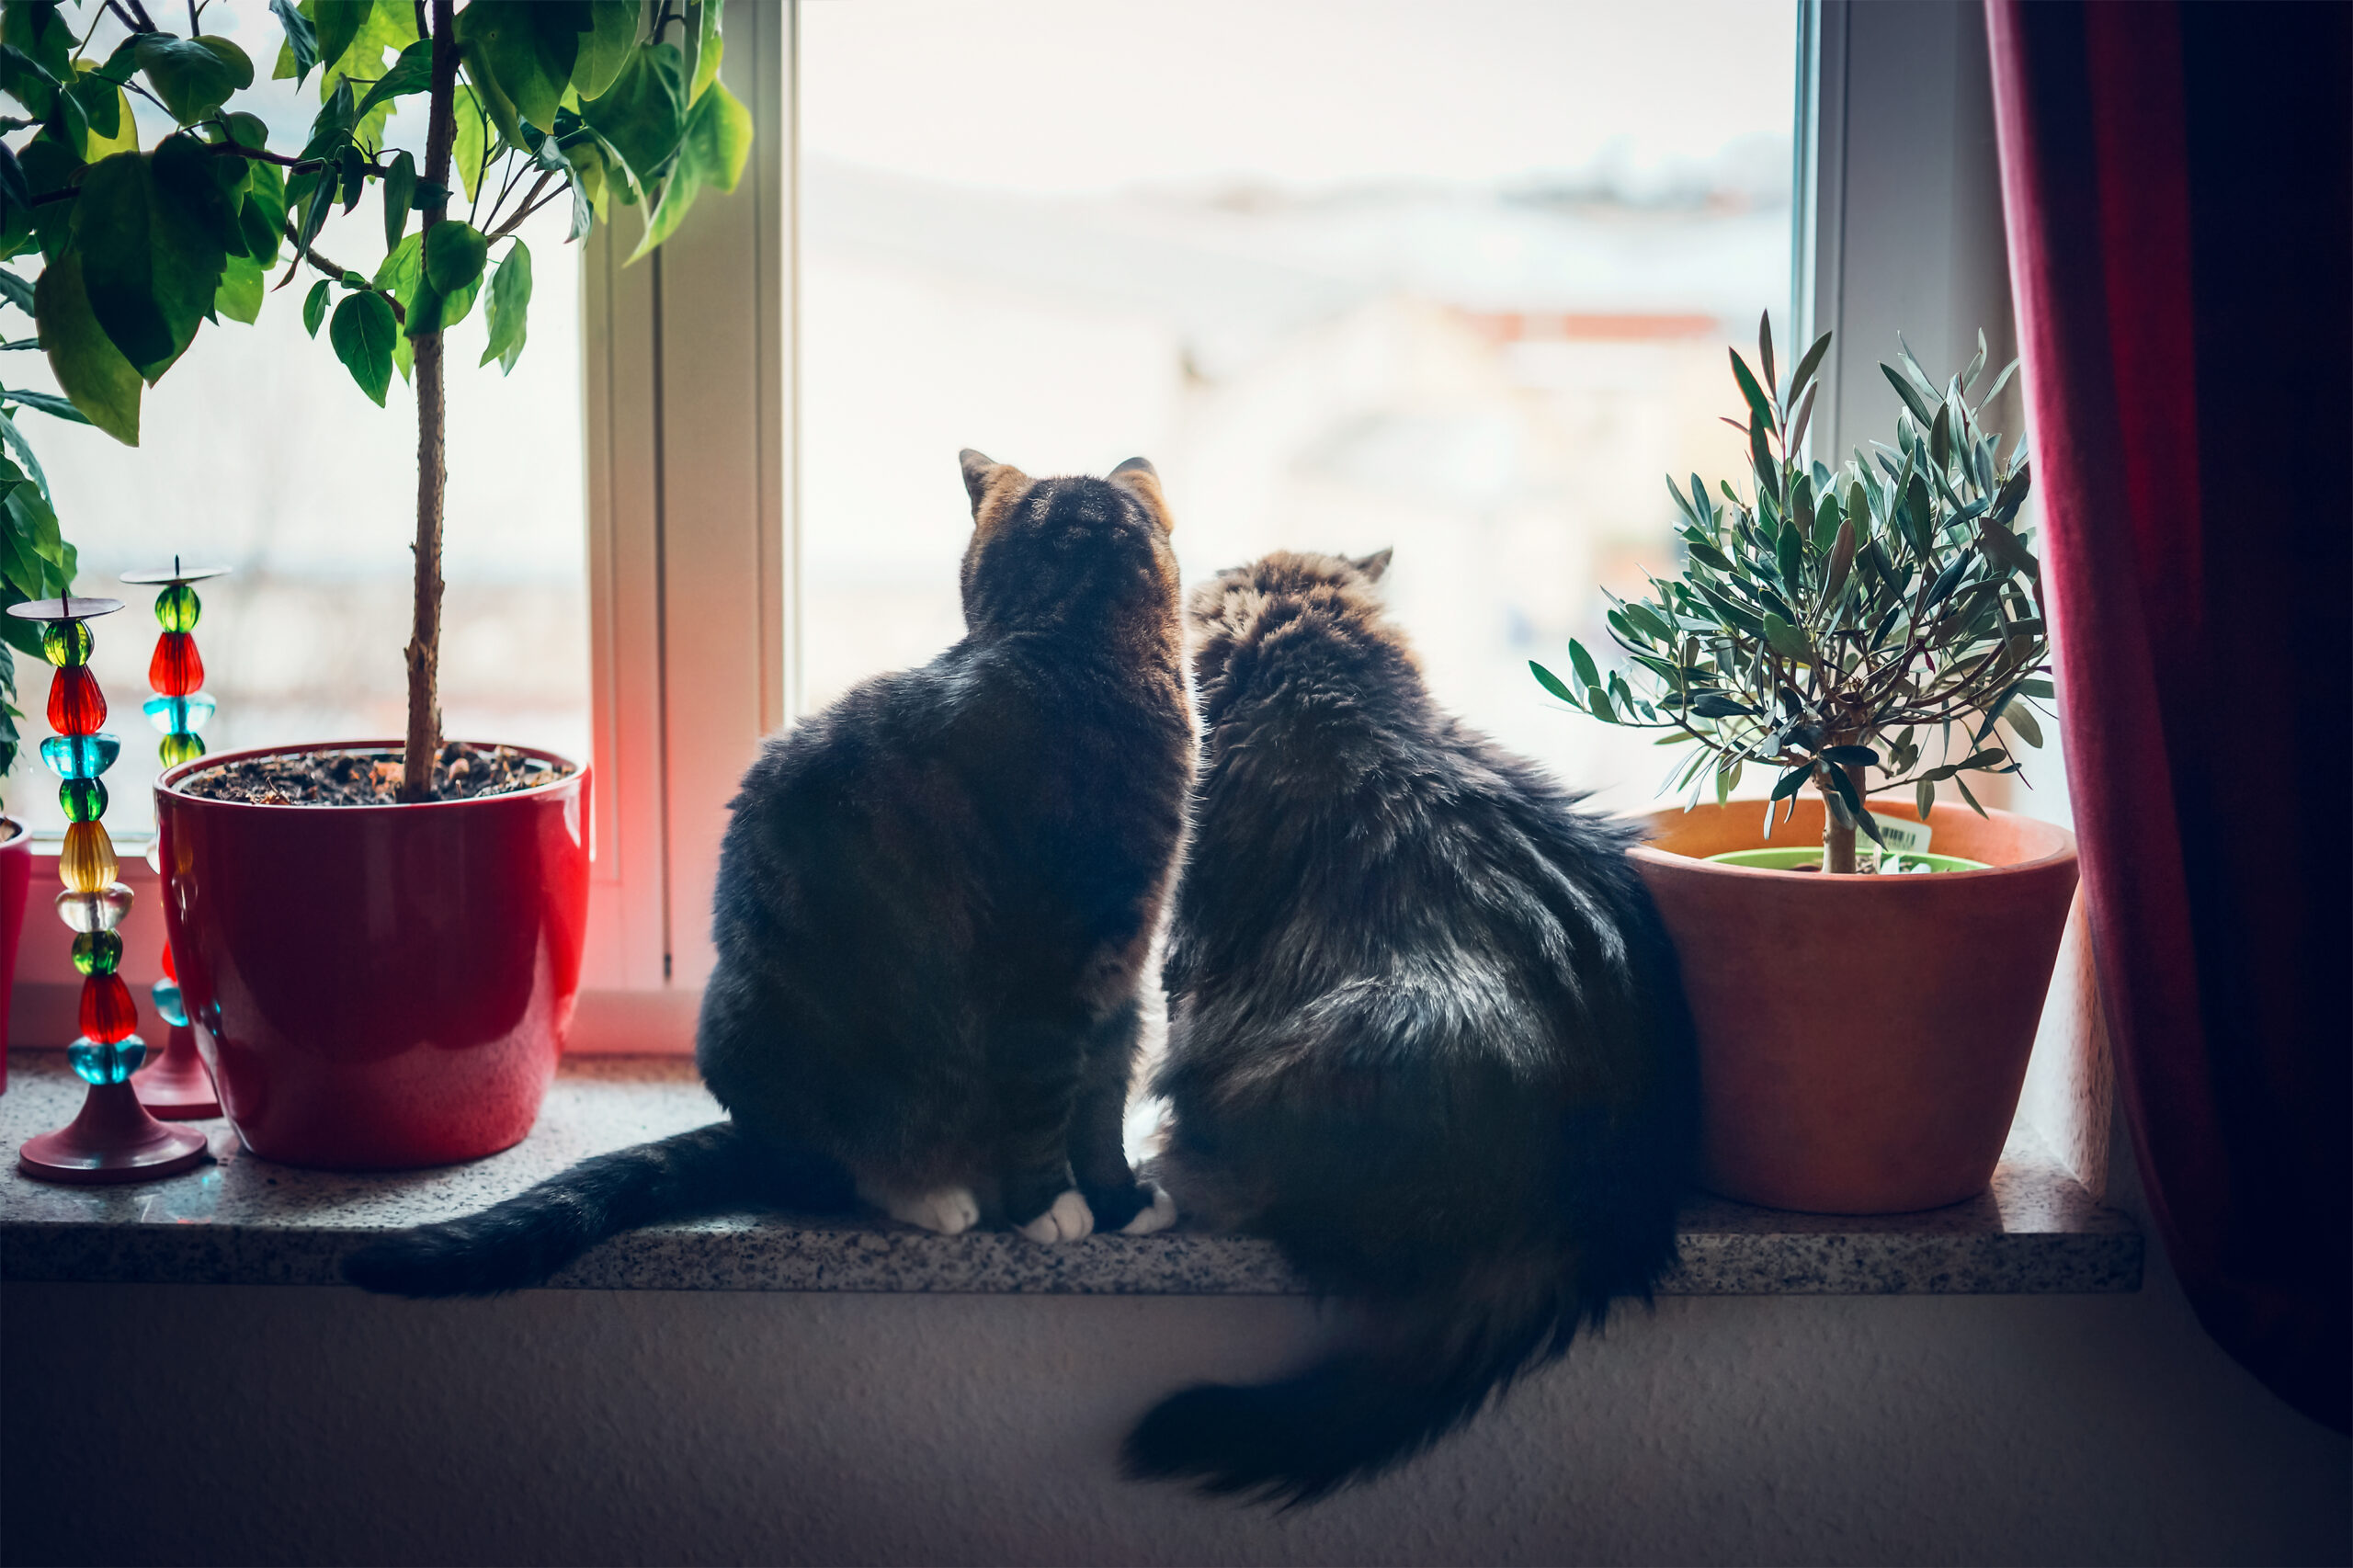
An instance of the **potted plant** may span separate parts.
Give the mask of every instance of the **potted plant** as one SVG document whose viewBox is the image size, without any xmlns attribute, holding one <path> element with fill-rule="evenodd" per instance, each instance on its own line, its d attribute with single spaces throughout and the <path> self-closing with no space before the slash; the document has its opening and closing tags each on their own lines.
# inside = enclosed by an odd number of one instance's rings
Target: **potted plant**
<svg viewBox="0 0 2353 1568">
<path fill-rule="evenodd" d="M 1778 382 L 1768 326 L 1759 331 L 1759 374 L 1731 355 L 1746 413 L 1750 491 L 1670 483 L 1688 555 L 1683 574 L 1607 611 L 1608 632 L 1627 665 L 1608 674 L 1573 641 L 1569 677 L 1532 665 L 1551 694 L 1607 723 L 1666 731 L 1661 744 L 1692 747 L 1667 778 L 1687 804 L 1652 816 L 1653 842 L 1634 855 L 1681 954 L 1701 1051 L 1706 1182 L 1725 1196 L 1778 1207 L 1843 1212 L 1896 1211 L 1953 1203 L 1985 1188 L 2009 1129 L 2076 877 L 2073 838 L 2063 829 L 1979 804 L 1965 775 L 2018 773 L 2011 739 L 2040 744 L 2036 704 L 2052 697 L 2038 563 L 2018 517 L 2031 482 L 2022 443 L 2006 457 L 1981 416 L 2012 370 L 1976 394 L 1986 353 L 1939 389 L 1905 349 L 1884 372 L 1903 401 L 1893 441 L 1833 470 L 1801 456 L 1826 335 Z M 1774 770 L 1768 801 L 1734 803 L 1730 798 L 1750 767 Z"/>
<path fill-rule="evenodd" d="M 357 1167 L 436 1164 L 493 1153 L 527 1133 L 551 1075 L 576 990 L 586 900 L 586 768 L 523 748 L 445 742 L 438 706 L 446 335 L 481 305 L 488 332 L 481 361 L 511 369 L 525 345 L 533 258 L 516 231 L 533 210 L 568 200 L 575 240 L 621 202 L 645 212 L 642 255 L 671 235 L 703 188 L 733 189 L 749 148 L 751 116 L 719 82 L 721 0 L 271 0 L 284 37 L 276 73 L 305 83 L 316 72 L 322 106 L 300 148 L 272 148 L 266 122 L 235 106 L 255 65 L 233 40 L 199 31 L 204 0 L 191 0 L 186 36 L 161 26 L 140 0 L 108 0 L 129 35 L 97 62 L 50 0 L 0 0 L 0 89 L 22 108 L 23 142 L 0 147 L 0 233 L 10 256 L 38 250 L 46 264 L 33 291 L 40 343 L 74 409 L 119 439 L 136 445 L 142 390 L 170 370 L 207 321 L 253 321 L 268 291 L 312 273 L 302 316 L 379 406 L 396 370 L 415 383 L 420 441 L 405 737 L 199 758 L 167 770 L 156 785 L 168 932 L 190 1014 L 205 1027 L 224 1109 L 255 1153 L 295 1163 Z M 423 156 L 387 142 L 390 116 L 422 111 Z M 131 97 L 160 108 L 173 129 L 141 148 Z M 380 238 L 384 260 L 366 272 L 330 258 Z"/>
</svg>

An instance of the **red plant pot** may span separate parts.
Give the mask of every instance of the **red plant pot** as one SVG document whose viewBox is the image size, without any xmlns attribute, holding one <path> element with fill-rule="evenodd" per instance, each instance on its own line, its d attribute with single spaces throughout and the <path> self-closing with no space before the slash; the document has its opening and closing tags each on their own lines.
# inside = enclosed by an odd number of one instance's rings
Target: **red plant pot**
<svg viewBox="0 0 2353 1568">
<path fill-rule="evenodd" d="M 587 906 L 589 780 L 585 767 L 543 787 L 473 800 L 368 807 L 266 805 L 200 799 L 179 788 L 190 773 L 242 758 L 323 751 L 399 751 L 392 743 L 346 743 L 211 756 L 167 771 L 155 785 L 166 925 L 186 1000 L 232 1123 L 253 1153 L 286 1164 L 339 1169 L 417 1167 L 472 1159 L 512 1146 L 529 1133 L 555 1069 L 575 1003 Z"/>
<path fill-rule="evenodd" d="M 0 825 L 9 835 L 0 846 L 0 1092 L 5 1092 L 7 1079 L 6 1047 L 10 1037 L 11 1004 L 18 953 L 30 882 L 31 835 L 22 824 L 0 817 Z"/>
</svg>

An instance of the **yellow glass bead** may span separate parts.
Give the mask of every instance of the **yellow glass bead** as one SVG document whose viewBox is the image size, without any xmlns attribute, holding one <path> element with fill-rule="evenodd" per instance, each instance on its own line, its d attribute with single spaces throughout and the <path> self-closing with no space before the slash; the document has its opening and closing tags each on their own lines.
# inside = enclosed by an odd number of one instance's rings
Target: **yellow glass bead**
<svg viewBox="0 0 2353 1568">
<path fill-rule="evenodd" d="M 85 822 L 69 824 L 59 858 L 59 878 L 68 891 L 98 893 L 115 882 L 119 868 L 118 856 L 102 822 Z"/>
</svg>

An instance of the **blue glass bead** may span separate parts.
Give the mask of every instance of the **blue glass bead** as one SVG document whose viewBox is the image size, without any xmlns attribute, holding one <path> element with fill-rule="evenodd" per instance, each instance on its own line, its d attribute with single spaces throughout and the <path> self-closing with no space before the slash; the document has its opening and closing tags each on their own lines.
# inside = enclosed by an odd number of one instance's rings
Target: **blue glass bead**
<svg viewBox="0 0 2353 1568">
<path fill-rule="evenodd" d="M 144 1061 L 145 1043 L 134 1034 L 111 1044 L 101 1044 L 82 1037 L 68 1047 L 69 1063 L 85 1082 L 94 1085 L 125 1083 Z"/>
<path fill-rule="evenodd" d="M 199 731 L 213 716 L 217 708 L 216 700 L 207 693 L 198 692 L 180 697 L 157 696 L 147 699 L 142 709 L 157 730 L 165 734 Z"/>
<path fill-rule="evenodd" d="M 113 735 L 102 733 L 84 735 L 51 735 L 41 742 L 40 750 L 43 762 L 62 778 L 94 778 L 109 770 L 119 755 L 119 742 Z"/>
<path fill-rule="evenodd" d="M 157 1012 L 171 1025 L 184 1027 L 189 1023 L 180 988 L 176 982 L 168 978 L 160 978 L 151 986 L 151 995 Z"/>
</svg>

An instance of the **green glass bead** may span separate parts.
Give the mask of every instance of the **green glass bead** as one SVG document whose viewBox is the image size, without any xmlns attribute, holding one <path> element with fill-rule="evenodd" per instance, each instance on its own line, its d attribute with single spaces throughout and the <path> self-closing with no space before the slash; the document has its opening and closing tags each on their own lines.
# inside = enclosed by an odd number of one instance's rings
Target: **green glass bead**
<svg viewBox="0 0 2353 1568">
<path fill-rule="evenodd" d="M 50 623 L 42 632 L 42 649 L 48 661 L 58 667 L 79 667 L 87 664 L 94 642 L 93 633 L 85 623 L 79 620 Z"/>
<path fill-rule="evenodd" d="M 167 767 L 205 756 L 206 748 L 200 737 L 193 733 L 180 732 L 165 735 L 159 744 L 159 756 L 163 764 Z"/>
<path fill-rule="evenodd" d="M 185 632 L 192 631 L 198 623 L 201 609 L 200 599 L 192 585 L 184 583 L 168 585 L 160 592 L 155 602 L 154 613 L 163 629 L 168 632 Z"/>
<path fill-rule="evenodd" d="M 62 783 L 59 795 L 61 806 L 67 820 L 72 823 L 94 822 L 99 819 L 107 809 L 108 798 L 104 785 L 97 778 L 68 778 Z"/>
<path fill-rule="evenodd" d="M 123 939 L 117 931 L 99 930 L 82 933 L 76 936 L 72 945 L 72 957 L 75 969 L 85 976 L 117 973 L 123 949 Z"/>
</svg>

